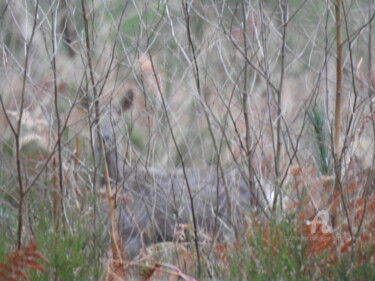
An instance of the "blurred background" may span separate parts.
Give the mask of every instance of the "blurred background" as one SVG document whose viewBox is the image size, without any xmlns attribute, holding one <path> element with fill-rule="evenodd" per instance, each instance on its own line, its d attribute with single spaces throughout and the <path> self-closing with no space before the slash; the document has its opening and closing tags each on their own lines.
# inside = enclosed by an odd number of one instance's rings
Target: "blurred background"
<svg viewBox="0 0 375 281">
<path fill-rule="evenodd" d="M 339 179 L 341 204 L 337 213 L 343 212 L 340 231 L 349 240 L 375 229 L 373 192 L 375 131 L 373 98 L 375 93 L 374 54 L 373 46 L 375 7 L 373 1 L 359 0 L 326 1 L 300 0 L 219 0 L 164 1 L 72 0 L 5 0 L 0 3 L 0 237 L 0 263 L 5 261 L 6 253 L 33 237 L 41 252 L 50 262 L 46 273 L 30 272 L 31 280 L 102 280 L 110 243 L 106 207 L 101 198 L 103 173 L 99 160 L 98 134 L 108 138 L 120 162 L 132 167 L 137 166 L 171 171 L 184 168 L 197 169 L 212 167 L 242 171 L 249 182 L 249 188 L 264 189 L 272 198 L 270 205 L 274 211 L 293 219 L 288 224 L 298 225 L 298 213 L 302 221 L 311 220 L 318 210 L 332 208 L 333 182 Z M 310 266 L 313 279 L 324 275 L 312 260 L 305 269 L 294 265 L 307 257 L 299 255 L 292 267 L 295 276 Z M 336 18 L 337 1 L 341 4 L 340 28 L 342 53 L 338 56 Z M 213 263 L 218 269 L 213 276 L 229 277 L 219 270 L 231 265 L 231 259 Z M 337 84 L 341 86 L 339 131 L 335 125 L 337 118 Z M 257 264 L 255 272 L 271 272 L 271 265 L 264 270 Z M 246 280 L 247 273 L 240 269 L 239 279 Z M 339 146 L 335 147 L 334 134 L 339 132 Z M 345 268 L 348 264 L 335 261 L 339 268 Z M 363 259 L 370 264 L 374 262 L 370 255 Z M 277 271 L 270 278 L 280 279 Z M 113 189 L 120 190 L 122 186 L 114 184 Z M 337 71 L 337 60 L 343 63 Z M 375 238 L 366 236 L 372 244 Z M 336 250 L 343 246 L 334 244 Z"/>
</svg>

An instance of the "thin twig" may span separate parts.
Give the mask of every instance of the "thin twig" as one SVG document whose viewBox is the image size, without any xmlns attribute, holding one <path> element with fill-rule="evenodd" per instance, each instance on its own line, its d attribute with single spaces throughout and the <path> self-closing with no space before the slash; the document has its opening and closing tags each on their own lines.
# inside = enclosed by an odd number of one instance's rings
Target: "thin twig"
<svg viewBox="0 0 375 281">
<path fill-rule="evenodd" d="M 333 194 L 331 194 L 331 202 L 335 201 L 335 197 L 339 192 L 341 184 L 341 152 L 340 145 L 341 123 L 341 103 L 342 81 L 342 53 L 341 30 L 341 0 L 336 0 L 335 5 L 336 47 L 337 54 L 336 63 L 336 87 L 335 106 L 334 135 L 334 139 L 333 148 L 334 152 L 335 180 Z M 335 228 L 336 222 L 336 215 L 333 218 L 333 225 Z"/>
<path fill-rule="evenodd" d="M 81 0 L 82 9 L 85 33 L 86 49 L 86 55 L 87 57 L 91 84 L 94 97 L 94 109 L 95 113 L 94 122 L 97 132 L 97 139 L 99 146 L 99 152 L 101 156 L 100 160 L 104 171 L 105 188 L 108 206 L 108 210 L 110 221 L 111 228 L 110 235 L 111 239 L 112 251 L 114 263 L 114 267 L 119 269 L 120 263 L 122 263 L 124 259 L 124 253 L 121 241 L 119 237 L 118 229 L 117 225 L 115 205 L 114 199 L 112 196 L 111 184 L 108 170 L 108 166 L 105 157 L 105 151 L 104 142 L 101 134 L 100 125 L 100 108 L 98 92 L 97 92 L 93 68 L 92 64 L 91 49 L 90 39 L 89 35 L 88 20 L 86 10 L 85 0 Z M 125 275 L 125 270 L 121 273 Z"/>
<path fill-rule="evenodd" d="M 277 109 L 276 140 L 276 144 L 275 167 L 275 178 L 276 176 L 275 196 L 273 202 L 273 210 L 277 210 L 276 209 L 277 202 L 281 187 L 280 184 L 280 168 L 282 141 L 281 133 L 282 109 L 282 94 L 284 82 L 285 66 L 285 54 L 286 38 L 286 34 L 288 19 L 288 8 L 287 4 L 284 0 L 280 5 L 281 18 L 282 24 L 282 40 L 281 51 L 280 55 L 281 59 L 280 68 L 281 68 L 279 85 L 277 92 L 276 91 L 277 98 L 276 105 Z"/>
<path fill-rule="evenodd" d="M 57 134 L 59 135 L 64 133 L 61 130 L 61 122 L 58 103 L 59 104 L 57 84 L 56 58 L 56 25 L 55 9 L 52 8 L 51 13 L 51 21 L 52 25 L 51 26 L 52 48 L 52 62 L 51 60 L 52 65 L 53 79 L 54 101 L 55 110 L 57 126 Z M 58 178 L 60 194 L 59 193 L 60 201 L 60 205 L 62 214 L 64 213 L 63 180 L 63 166 L 62 153 L 61 138 L 58 138 L 57 141 L 58 165 Z M 52 7 L 52 3 L 50 0 L 50 4 Z M 56 217 L 57 222 L 58 224 L 58 218 Z M 55 215 L 57 216 L 57 212 Z M 63 224 L 64 226 L 64 219 Z"/>
<path fill-rule="evenodd" d="M 253 155 L 252 150 L 253 149 L 252 144 L 252 139 L 250 133 L 250 129 L 248 103 L 248 95 L 249 95 L 247 87 L 248 82 L 247 78 L 248 74 L 248 63 L 245 59 L 243 69 L 243 79 L 242 102 L 242 107 L 245 124 L 245 142 L 246 146 L 245 151 L 248 173 L 248 181 L 250 192 L 255 195 L 256 194 L 254 180 L 252 162 Z M 248 58 L 247 33 L 247 19 L 245 11 L 244 1 L 241 1 L 242 23 L 243 44 L 243 48 L 244 56 Z M 251 200 L 251 204 L 255 206 L 255 196 L 252 196 Z"/>
<path fill-rule="evenodd" d="M 24 106 L 26 86 L 27 75 L 28 71 L 30 54 L 30 50 L 35 33 L 37 21 L 37 16 L 39 5 L 39 0 L 37 0 L 35 6 L 35 10 L 33 26 L 32 31 L 29 42 L 26 43 L 26 54 L 24 68 L 22 84 L 21 99 L 20 110 L 17 124 L 15 132 L 13 131 L 15 137 L 16 149 L 16 160 L 17 174 L 19 189 L 19 194 L 18 217 L 17 240 L 17 248 L 20 249 L 22 245 L 22 239 L 23 217 L 23 208 L 25 193 L 24 188 L 24 184 L 22 178 L 21 158 L 20 135 L 21 135 L 22 119 L 24 111 Z"/>
</svg>

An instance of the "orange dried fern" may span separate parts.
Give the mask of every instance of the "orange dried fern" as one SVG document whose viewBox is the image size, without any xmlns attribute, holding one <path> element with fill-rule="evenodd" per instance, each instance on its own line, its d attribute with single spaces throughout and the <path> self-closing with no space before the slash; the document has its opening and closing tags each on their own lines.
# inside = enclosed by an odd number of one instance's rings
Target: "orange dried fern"
<svg viewBox="0 0 375 281">
<path fill-rule="evenodd" d="M 369 257 L 366 249 L 370 248 L 375 249 L 375 238 L 373 234 L 375 231 L 375 193 L 367 198 L 354 198 L 348 201 L 348 210 L 350 219 L 348 221 L 342 210 L 336 207 L 335 213 L 339 224 L 334 228 L 327 231 L 325 223 L 330 223 L 322 221 L 305 224 L 299 222 L 300 227 L 302 224 L 302 230 L 301 234 L 306 242 L 306 254 L 308 258 L 312 257 L 319 258 L 318 264 L 332 266 L 339 261 L 340 257 L 347 253 L 351 252 L 360 257 L 356 265 L 357 267 L 367 259 L 361 256 L 365 256 L 375 261 L 375 250 Z M 343 189 L 345 193 L 348 188 L 354 188 L 351 184 Z M 352 231 L 356 232 L 352 237 L 349 224 L 350 223 Z"/>
<path fill-rule="evenodd" d="M 30 239 L 27 245 L 23 246 L 19 249 L 7 254 L 5 263 L 0 263 L 0 280 L 9 281 L 15 281 L 23 279 L 24 280 L 29 280 L 25 271 L 27 269 L 34 271 L 38 271 L 43 272 L 45 271 L 43 267 L 40 263 L 40 261 L 48 262 L 48 260 L 38 253 L 36 245 L 34 241 Z"/>
<path fill-rule="evenodd" d="M 367 196 L 363 193 L 364 187 L 364 183 L 357 181 L 348 181 L 348 183 L 342 185 L 341 193 L 337 192 L 330 193 L 332 190 L 332 178 L 325 176 L 319 176 L 312 168 L 299 166 L 289 170 L 293 180 L 292 191 L 299 191 L 299 200 L 292 201 L 288 207 L 288 211 L 296 213 L 297 234 L 304 243 L 306 257 L 316 261 L 311 268 L 306 267 L 306 270 L 316 271 L 317 268 L 330 268 L 336 265 L 344 255 L 350 253 L 358 258 L 358 262 L 354 266 L 358 266 L 370 258 L 373 262 L 375 255 L 368 251 L 368 249 L 375 249 L 375 240 L 373 234 L 375 231 L 375 194 L 368 194 Z M 335 223 L 332 223 L 332 217 L 335 217 Z"/>
</svg>

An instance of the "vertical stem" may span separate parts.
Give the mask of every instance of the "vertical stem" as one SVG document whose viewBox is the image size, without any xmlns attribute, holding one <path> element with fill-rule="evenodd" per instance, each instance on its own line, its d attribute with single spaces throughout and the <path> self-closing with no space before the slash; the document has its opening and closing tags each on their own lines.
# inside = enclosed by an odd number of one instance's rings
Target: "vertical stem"
<svg viewBox="0 0 375 281">
<path fill-rule="evenodd" d="M 341 30 L 341 17 L 340 13 L 341 7 L 341 0 L 336 0 L 335 5 L 335 12 L 336 34 L 336 49 L 337 53 L 336 68 L 336 89 L 335 106 L 334 137 L 334 152 L 335 174 L 335 182 L 333 194 L 331 196 L 331 201 L 333 201 L 336 193 L 337 195 L 340 187 L 341 175 L 341 154 L 340 145 L 341 123 L 341 103 L 342 81 L 342 53 Z"/>
<path fill-rule="evenodd" d="M 86 53 L 91 80 L 92 89 L 94 98 L 94 106 L 95 114 L 93 122 L 91 122 L 91 112 L 89 109 L 89 104 L 86 105 L 86 109 L 88 110 L 88 117 L 90 129 L 90 142 L 93 160 L 94 165 L 93 182 L 93 193 L 96 194 L 98 179 L 97 175 L 98 171 L 98 163 L 97 159 L 98 155 L 96 150 L 94 146 L 94 140 L 95 138 L 94 133 L 94 129 L 97 124 L 99 124 L 99 120 L 97 120 L 99 111 L 99 105 L 97 99 L 97 95 L 92 68 L 91 57 L 91 47 L 90 43 L 89 34 L 88 21 L 86 11 L 86 5 L 85 0 L 81 0 L 83 21 L 84 23 L 85 38 L 86 48 Z M 93 226 L 95 230 L 96 225 L 97 207 L 96 199 L 94 196 L 93 209 L 94 215 L 93 222 Z M 96 234 L 93 238 L 94 240 L 94 250 L 96 253 Z M 88 85 L 87 87 L 87 92 L 84 98 L 90 100 L 88 93 Z M 100 140 L 101 136 L 99 130 L 96 137 Z M 85 72 L 85 76 L 87 75 Z"/>
<path fill-rule="evenodd" d="M 248 97 L 247 86 L 248 80 L 247 81 L 248 70 L 248 63 L 245 59 L 244 65 L 244 69 L 243 74 L 244 75 L 243 84 L 242 103 L 245 125 L 245 132 L 246 156 L 248 172 L 249 186 L 251 194 L 253 195 L 251 199 L 251 206 L 256 205 L 256 198 L 253 197 L 256 195 L 254 183 L 253 179 L 254 179 L 253 175 L 252 162 L 252 155 L 251 140 L 249 119 L 248 106 Z M 248 50 L 247 41 L 247 25 L 245 9 L 244 5 L 244 1 L 241 1 L 242 16 L 243 40 L 244 56 L 247 57 L 247 48 Z"/>
<path fill-rule="evenodd" d="M 369 22 L 369 26 L 368 43 L 368 78 L 371 84 L 372 79 L 375 78 L 373 75 L 372 70 L 372 21 L 370 20 Z M 370 99 L 369 106 L 370 111 L 370 115 L 371 117 L 374 111 L 374 107 L 373 102 L 371 102 L 373 92 L 369 86 L 368 93 Z M 372 11 L 371 7 L 371 3 L 369 0 L 368 6 L 369 20 L 370 18 L 371 19 L 371 11 Z M 373 137 L 375 137 L 375 123 L 374 118 L 371 118 L 373 127 Z M 375 144 L 374 142 L 374 146 L 375 148 Z"/>
<path fill-rule="evenodd" d="M 114 270 L 123 277 L 125 278 L 126 274 L 123 267 L 124 256 L 124 252 L 118 230 L 116 216 L 115 204 L 115 200 L 112 195 L 112 191 L 107 162 L 105 156 L 105 151 L 103 139 L 101 134 L 100 123 L 100 109 L 99 98 L 95 84 L 95 80 L 92 63 L 91 56 L 91 48 L 89 34 L 88 21 L 86 11 L 85 0 L 81 0 L 82 9 L 85 33 L 86 47 L 87 57 L 91 83 L 94 96 L 94 107 L 95 113 L 94 122 L 97 132 L 97 139 L 99 146 L 99 154 L 101 155 L 100 160 L 103 168 L 106 194 L 108 206 L 108 216 L 109 214 L 111 228 L 110 233 L 112 250 L 112 254 Z"/>
<path fill-rule="evenodd" d="M 18 175 L 19 193 L 19 197 L 18 214 L 18 218 L 17 237 L 17 248 L 20 249 L 22 245 L 22 236 L 23 216 L 23 211 L 24 197 L 23 184 L 21 176 L 21 168 L 18 159 L 17 160 L 17 171 Z M 17 147 L 19 147 L 19 143 L 18 145 L 16 140 L 16 148 L 18 151 Z M 19 153 L 17 153 L 16 157 L 19 158 Z"/>
<path fill-rule="evenodd" d="M 275 197 L 274 197 L 272 209 L 275 211 L 280 191 L 280 163 L 282 143 L 281 138 L 282 102 L 282 94 L 284 78 L 285 68 L 285 54 L 286 36 L 286 32 L 288 17 L 288 9 L 287 4 L 283 1 L 280 5 L 281 16 L 282 24 L 282 35 L 281 56 L 281 60 L 280 67 L 281 69 L 279 85 L 277 92 L 277 99 L 276 103 L 277 109 L 277 113 L 276 136 L 276 145 L 275 166 L 276 188 L 275 193 Z"/>
<path fill-rule="evenodd" d="M 58 201 L 58 178 L 56 169 L 57 165 L 57 162 L 55 156 L 53 159 L 53 215 L 55 222 L 55 232 L 58 232 L 58 219 L 57 215 Z"/>
<path fill-rule="evenodd" d="M 75 142 L 74 159 L 74 188 L 76 189 L 75 192 L 79 191 L 78 190 L 78 173 L 77 171 L 79 163 L 79 138 L 77 135 L 75 138 Z"/>
<path fill-rule="evenodd" d="M 162 98 L 163 107 L 166 115 L 168 124 L 174 144 L 176 148 L 181 161 L 183 171 L 189 195 L 191 211 L 192 215 L 194 231 L 194 236 L 195 248 L 197 256 L 198 268 L 198 276 L 202 275 L 201 274 L 201 265 L 199 245 L 198 234 L 198 225 L 196 217 L 193 197 L 191 189 L 187 175 L 185 166 L 182 154 L 180 150 L 176 139 L 173 133 L 172 126 L 167 113 L 167 108 L 163 97 L 159 88 L 159 92 Z M 200 95 L 201 92 L 200 80 L 199 69 L 196 54 L 194 46 L 192 39 L 190 27 L 190 21 L 189 8 L 187 2 L 183 1 L 182 3 L 185 20 L 188 41 L 193 57 L 193 61 L 195 69 L 195 79 L 197 90 Z M 159 83 L 158 86 L 160 88 Z"/>
<path fill-rule="evenodd" d="M 63 181 L 62 158 L 61 134 L 61 123 L 58 105 L 59 100 L 58 99 L 57 79 L 56 64 L 56 27 L 55 23 L 56 23 L 55 11 L 53 8 L 51 11 L 51 22 L 52 22 L 51 26 L 52 48 L 52 62 L 51 60 L 52 66 L 53 77 L 54 97 L 54 102 L 56 118 L 57 126 L 57 135 L 59 136 L 57 140 L 58 166 L 58 175 L 60 194 L 60 199 L 61 213 L 64 214 L 63 193 Z M 56 159 L 54 159 L 54 163 L 56 166 Z M 50 1 L 51 7 L 53 5 Z M 57 216 L 57 211 L 55 215 Z"/>
<path fill-rule="evenodd" d="M 26 54 L 24 68 L 23 77 L 20 106 L 20 110 L 16 129 L 13 133 L 15 137 L 16 153 L 16 165 L 18 181 L 19 193 L 18 219 L 17 236 L 17 248 L 20 249 L 22 245 L 22 239 L 23 217 L 23 207 L 25 194 L 22 176 L 20 144 L 20 140 L 22 120 L 24 109 L 24 105 L 27 75 L 29 63 L 30 50 L 35 33 L 36 26 L 37 20 L 37 15 L 39 4 L 39 0 L 37 0 L 35 7 L 34 19 L 32 31 L 30 39 L 28 43 L 26 43 Z M 27 40 L 27 38 L 24 39 Z"/>
</svg>

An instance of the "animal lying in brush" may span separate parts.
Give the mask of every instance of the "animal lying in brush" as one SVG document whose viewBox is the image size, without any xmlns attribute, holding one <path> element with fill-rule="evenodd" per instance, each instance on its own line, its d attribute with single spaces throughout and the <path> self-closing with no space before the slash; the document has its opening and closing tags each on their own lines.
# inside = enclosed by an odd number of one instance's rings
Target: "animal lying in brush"
<svg viewBox="0 0 375 281">
<path fill-rule="evenodd" d="M 141 248 L 161 241 L 181 241 L 194 239 L 195 233 L 199 242 L 208 242 L 213 243 L 218 240 L 233 238 L 241 234 L 246 219 L 246 215 L 255 211 L 262 214 L 267 213 L 272 197 L 272 191 L 269 186 L 260 188 L 259 182 L 255 191 L 250 188 L 248 175 L 239 169 L 231 170 L 214 167 L 202 168 L 175 169 L 170 171 L 138 165 L 134 166 L 127 165 L 118 150 L 114 140 L 116 128 L 113 122 L 103 121 L 101 128 L 105 152 L 105 156 L 111 181 L 120 191 L 117 203 L 119 232 L 124 244 L 125 251 L 129 258 L 136 256 Z M 132 94 L 131 98 L 125 97 L 131 105 Z"/>
<path fill-rule="evenodd" d="M 155 168 L 136 167 L 120 169 L 115 164 L 114 151 L 107 150 L 106 157 L 109 170 L 112 180 L 117 179 L 117 185 L 124 187 L 117 205 L 119 214 L 118 223 L 120 235 L 123 240 L 125 252 L 131 258 L 137 255 L 142 247 L 162 241 L 182 241 L 194 238 L 195 233 L 194 229 L 195 225 L 198 241 L 203 242 L 213 242 L 229 238 L 234 238 L 242 233 L 246 217 L 251 212 L 267 212 L 268 201 L 271 200 L 270 195 L 260 191 L 250 192 L 247 175 L 237 170 L 222 170 L 215 167 L 203 169 L 187 169 L 185 174 L 181 168 L 169 172 Z"/>
</svg>

